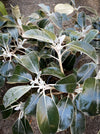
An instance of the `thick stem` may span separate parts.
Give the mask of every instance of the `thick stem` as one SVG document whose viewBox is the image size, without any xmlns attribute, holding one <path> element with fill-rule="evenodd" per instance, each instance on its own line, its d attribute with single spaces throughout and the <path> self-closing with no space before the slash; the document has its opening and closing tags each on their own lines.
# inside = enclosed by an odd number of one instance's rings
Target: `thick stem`
<svg viewBox="0 0 100 134">
<path fill-rule="evenodd" d="M 99 71 L 100 71 L 100 50 L 98 50 L 100 49 L 96 50 L 97 56 L 97 70 L 96 70 L 98 75 Z M 97 113 L 99 113 L 100 112 L 99 109 L 99 105 L 100 101 L 99 96 L 99 87 L 100 89 L 99 84 L 98 82 L 100 81 L 97 81 Z"/>
<path fill-rule="evenodd" d="M 58 53 L 58 60 L 61 72 L 64 74 L 64 72 L 62 64 L 62 58 L 61 53 Z"/>
<path fill-rule="evenodd" d="M 54 46 L 51 47 L 57 52 L 58 56 L 58 58 L 55 58 L 58 60 L 61 72 L 64 74 L 64 72 L 62 64 L 62 57 L 61 50 L 58 49 Z"/>
</svg>

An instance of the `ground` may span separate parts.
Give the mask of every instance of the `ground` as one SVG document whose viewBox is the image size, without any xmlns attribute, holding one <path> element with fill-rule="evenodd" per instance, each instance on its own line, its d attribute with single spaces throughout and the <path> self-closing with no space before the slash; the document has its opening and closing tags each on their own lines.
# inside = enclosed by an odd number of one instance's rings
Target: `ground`
<svg viewBox="0 0 100 134">
<path fill-rule="evenodd" d="M 25 0 L 2 0 L 5 4 L 6 6 L 8 11 L 10 12 L 10 4 L 14 5 L 18 4 L 21 10 L 21 13 L 27 16 L 31 13 L 35 11 L 38 7 L 39 2 L 40 3 L 44 3 L 50 6 L 52 10 L 55 5 L 55 4 L 60 3 L 64 3 L 69 1 L 67 0 L 27 0 L 29 1 Z M 86 117 L 86 129 L 84 134 L 97 134 L 97 133 L 100 129 L 100 116 L 96 116 L 98 117 Z M 12 134 L 12 132 L 11 127 L 17 118 L 18 114 L 15 113 L 15 114 L 10 117 L 6 120 L 3 120 L 1 116 L 1 113 L 0 116 L 0 134 Z M 88 6 L 88 5 L 93 7 L 94 8 L 98 11 L 99 14 L 100 10 L 100 1 L 98 0 L 93 0 L 95 1 L 91 0 L 76 0 L 78 6 L 79 5 L 84 5 Z M 33 116 L 31 124 L 34 134 L 40 134 L 40 132 L 39 132 L 35 118 Z M 0 98 L 1 100 L 6 90 L 2 89 L 1 91 L 0 89 Z M 82 58 L 81 62 L 80 60 L 78 66 L 80 66 L 85 60 L 85 62 L 87 61 L 88 63 L 88 59 Z M 58 134 L 70 134 L 69 131 L 64 131 L 66 132 L 61 132 Z"/>
</svg>

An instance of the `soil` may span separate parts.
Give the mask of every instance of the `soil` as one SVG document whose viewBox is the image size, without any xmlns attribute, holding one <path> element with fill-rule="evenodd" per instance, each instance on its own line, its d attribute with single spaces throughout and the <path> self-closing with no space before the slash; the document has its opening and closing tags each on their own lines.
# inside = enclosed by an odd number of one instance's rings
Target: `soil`
<svg viewBox="0 0 100 134">
<path fill-rule="evenodd" d="M 50 6 L 53 11 L 53 7 L 58 3 L 64 3 L 70 1 L 68 0 L 27 0 L 29 1 L 25 0 L 0 0 L 4 2 L 6 6 L 8 11 L 10 12 L 10 4 L 14 5 L 18 4 L 21 10 L 21 13 L 27 16 L 31 14 L 30 13 L 34 12 L 38 7 L 37 5 L 40 3 L 44 3 Z M 100 116 L 95 116 L 97 117 L 86 117 L 86 129 L 84 134 L 97 134 L 97 133 L 100 129 Z M 16 113 L 14 114 L 7 119 L 5 120 L 3 120 L 1 114 L 0 115 L 0 134 L 12 134 L 12 130 L 11 127 L 17 118 L 18 117 L 18 113 Z M 90 6 L 94 8 L 98 11 L 99 14 L 100 12 L 100 0 L 93 0 L 95 1 L 91 0 L 76 0 L 78 6 L 79 5 L 83 5 Z M 34 117 L 30 118 L 30 117 L 27 119 L 32 120 L 31 124 L 34 134 L 40 134 L 39 130 L 37 126 L 36 119 Z M 82 64 L 90 61 L 85 55 L 85 57 L 83 56 L 81 60 L 78 63 L 77 67 L 80 67 Z M 2 98 L 4 94 L 8 89 L 8 87 L 7 85 L 4 89 L 0 89 L 0 104 L 2 99 Z M 66 130 L 66 131 L 58 133 L 56 134 L 70 134 L 69 130 Z"/>
</svg>

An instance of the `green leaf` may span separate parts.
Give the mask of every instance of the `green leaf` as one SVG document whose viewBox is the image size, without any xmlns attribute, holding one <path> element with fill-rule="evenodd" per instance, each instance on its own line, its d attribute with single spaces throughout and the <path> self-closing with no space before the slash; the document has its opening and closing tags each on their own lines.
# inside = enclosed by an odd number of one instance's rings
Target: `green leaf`
<svg viewBox="0 0 100 134">
<path fill-rule="evenodd" d="M 56 89 L 61 92 L 70 93 L 74 92 L 74 91 L 76 87 L 76 81 L 77 83 L 76 76 L 73 74 L 70 75 L 58 81 L 57 82 L 55 86 Z"/>
<path fill-rule="evenodd" d="M 71 40 L 76 40 L 80 39 L 81 35 L 82 34 L 78 31 L 72 31 L 71 33 L 70 31 L 70 36 Z"/>
<path fill-rule="evenodd" d="M 45 18 L 37 22 L 37 23 L 40 28 L 45 28 L 45 27 L 49 22 L 49 20 Z"/>
<path fill-rule="evenodd" d="M 62 58 L 63 58 L 63 68 L 67 70 L 72 70 L 74 66 L 76 57 L 74 54 L 66 53 L 65 53 Z"/>
<path fill-rule="evenodd" d="M 61 72 L 59 68 L 55 67 L 48 67 L 42 70 L 42 75 L 51 75 L 57 77 L 61 79 L 62 78 L 66 76 Z"/>
<path fill-rule="evenodd" d="M 90 57 L 90 58 L 96 62 L 96 57 L 97 59 L 96 55 L 96 51 L 95 50 L 90 44 L 83 41 L 75 41 L 71 42 L 69 47 L 73 49 L 73 50 L 80 51 L 80 52 L 85 54 Z"/>
<path fill-rule="evenodd" d="M 32 29 L 27 31 L 23 34 L 24 39 L 25 38 L 31 38 L 36 39 L 40 41 L 51 43 L 53 43 L 53 40 L 50 35 L 46 32 L 42 30 L 42 31 L 38 29 Z"/>
<path fill-rule="evenodd" d="M 56 105 L 57 103 L 58 105 L 59 100 L 58 96 L 57 96 L 53 94 L 52 95 L 52 99 Z"/>
<path fill-rule="evenodd" d="M 7 33 L 0 33 L 0 44 L 6 48 L 9 43 L 8 44 L 9 40 L 9 34 Z"/>
<path fill-rule="evenodd" d="M 7 107 L 14 103 L 15 102 L 20 98 L 31 89 L 31 86 L 26 85 L 24 86 L 18 86 L 10 88 L 5 94 L 3 98 L 3 103 L 5 107 Z"/>
<path fill-rule="evenodd" d="M 48 34 L 51 39 L 55 40 L 56 39 L 56 35 L 52 32 L 45 29 L 42 30 L 46 31 L 44 32 Z"/>
<path fill-rule="evenodd" d="M 50 97 L 44 95 L 42 96 L 41 96 L 38 102 L 37 107 L 37 115 L 36 113 L 37 117 L 37 120 L 39 128 L 42 134 L 52 134 L 56 133 L 56 132 L 58 128 L 59 120 L 59 116 L 57 108 L 55 104 Z"/>
<path fill-rule="evenodd" d="M 0 17 L 0 30 L 1 28 L 5 23 L 6 22 L 3 18 L 2 20 L 2 17 Z"/>
<path fill-rule="evenodd" d="M 6 61 L 1 67 L 0 72 L 2 76 L 7 77 L 11 77 L 13 74 L 15 67 L 13 63 L 14 62 Z"/>
<path fill-rule="evenodd" d="M 53 34 L 54 32 L 54 27 L 52 23 L 49 23 L 49 24 L 45 26 L 45 29 L 52 32 Z"/>
<path fill-rule="evenodd" d="M 100 80 L 96 80 L 95 78 L 88 78 L 85 82 L 83 88 L 83 92 L 80 94 L 79 101 L 80 110 L 86 114 L 92 116 L 94 116 L 100 114 Z"/>
<path fill-rule="evenodd" d="M 43 11 L 49 14 L 50 14 L 50 7 L 45 5 L 46 4 L 41 4 L 43 3 L 39 4 L 39 7 L 41 7 Z"/>
<path fill-rule="evenodd" d="M 13 27 L 14 28 L 7 28 L 7 30 L 11 36 L 12 37 L 17 41 L 18 41 L 18 29 Z"/>
<path fill-rule="evenodd" d="M 25 130 L 25 134 L 33 134 L 32 128 L 31 127 L 27 119 L 26 118 L 22 118 L 21 120 L 23 124 Z"/>
<path fill-rule="evenodd" d="M 84 8 L 90 12 L 96 15 L 97 15 L 97 11 L 93 8 L 88 6 L 80 6 L 80 8 Z"/>
<path fill-rule="evenodd" d="M 0 109 L 3 119 L 4 119 L 8 118 L 11 114 L 12 113 L 12 109 L 7 108 L 9 109 L 4 109 L 6 108 L 2 105 L 0 105 Z"/>
<path fill-rule="evenodd" d="M 7 12 L 5 7 L 3 3 L 0 1 L 0 11 L 2 14 L 3 15 L 7 15 Z"/>
<path fill-rule="evenodd" d="M 5 78 L 4 77 L 0 75 L 0 88 L 4 86 L 5 82 Z"/>
<path fill-rule="evenodd" d="M 19 63 L 22 65 L 28 70 L 33 73 L 34 73 L 38 74 L 39 70 L 39 63 L 37 54 L 33 51 L 25 55 L 20 57 L 20 59 L 18 59 Z"/>
<path fill-rule="evenodd" d="M 13 74 L 13 76 L 8 79 L 7 83 L 13 84 L 16 83 L 26 83 L 31 82 L 29 81 L 33 79 L 32 78 L 31 74 L 28 73 L 26 69 L 22 66 L 21 65 L 17 65 Z"/>
<path fill-rule="evenodd" d="M 74 113 L 74 115 L 72 123 L 70 129 L 71 127 L 71 134 L 83 134 L 85 130 L 85 119 L 84 114 L 77 110 L 75 110 Z"/>
<path fill-rule="evenodd" d="M 82 28 L 85 27 L 86 20 L 86 16 L 84 12 L 80 12 L 78 15 L 77 22 L 78 20 L 78 23 Z"/>
<path fill-rule="evenodd" d="M 80 80 L 81 85 L 87 78 L 91 77 L 95 77 L 96 75 L 96 64 L 92 62 L 88 63 L 87 63 L 80 67 L 80 68 L 77 72 L 77 78 L 79 82 Z"/>
<path fill-rule="evenodd" d="M 73 104 L 75 108 L 76 109 L 80 111 L 79 99 L 79 95 L 81 94 L 77 94 L 74 99 L 73 102 Z"/>
<path fill-rule="evenodd" d="M 62 27 L 62 20 L 63 18 L 61 14 L 57 12 L 56 13 L 52 13 L 50 16 L 50 18 L 51 22 L 59 28 L 61 29 Z"/>
<path fill-rule="evenodd" d="M 12 130 L 13 134 L 26 134 L 25 131 L 24 125 L 23 124 L 21 120 L 22 119 L 18 119 L 14 124 L 12 128 Z"/>
<path fill-rule="evenodd" d="M 83 41 L 89 43 L 91 42 L 98 33 L 99 31 L 94 29 L 92 30 L 90 30 L 88 34 L 87 33 Z"/>
<path fill-rule="evenodd" d="M 33 132 L 31 126 L 29 124 L 27 119 L 25 118 L 21 118 L 23 119 L 18 119 L 15 123 L 12 128 L 13 134 L 33 134 Z"/>
<path fill-rule="evenodd" d="M 3 25 L 5 22 L 0 20 L 0 27 L 3 26 Z"/>
<path fill-rule="evenodd" d="M 9 17 L 7 17 L 8 15 L 4 16 L 0 16 L 0 21 L 5 23 L 7 21 L 11 21 Z"/>
<path fill-rule="evenodd" d="M 25 103 L 24 107 L 24 111 L 27 116 L 27 114 L 30 115 L 36 115 L 36 108 L 39 98 L 39 94 L 35 93 L 33 94 L 29 97 Z"/>
<path fill-rule="evenodd" d="M 62 99 L 61 99 L 57 105 L 59 113 L 60 118 L 59 127 L 59 131 L 62 131 L 68 128 L 70 125 L 72 121 L 73 117 L 74 108 L 72 103 L 70 99 L 71 98 L 66 97 Z"/>
<path fill-rule="evenodd" d="M 38 26 L 31 24 L 27 24 L 29 25 L 22 25 L 23 29 L 25 32 L 31 29 L 38 29 Z"/>
<path fill-rule="evenodd" d="M 16 23 L 15 18 L 14 19 L 12 15 L 7 15 L 2 17 L 5 19 L 8 19 L 6 20 L 15 24 Z"/>
</svg>

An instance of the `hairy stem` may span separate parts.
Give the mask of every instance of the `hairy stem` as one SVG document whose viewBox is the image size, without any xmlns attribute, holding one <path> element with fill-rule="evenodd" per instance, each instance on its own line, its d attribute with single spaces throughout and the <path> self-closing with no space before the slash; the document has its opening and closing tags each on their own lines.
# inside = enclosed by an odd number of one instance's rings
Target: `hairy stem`
<svg viewBox="0 0 100 134">
<path fill-rule="evenodd" d="M 58 60 L 61 72 L 64 74 L 64 72 L 62 64 L 62 59 L 61 52 L 59 52 L 58 55 Z"/>
</svg>

